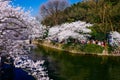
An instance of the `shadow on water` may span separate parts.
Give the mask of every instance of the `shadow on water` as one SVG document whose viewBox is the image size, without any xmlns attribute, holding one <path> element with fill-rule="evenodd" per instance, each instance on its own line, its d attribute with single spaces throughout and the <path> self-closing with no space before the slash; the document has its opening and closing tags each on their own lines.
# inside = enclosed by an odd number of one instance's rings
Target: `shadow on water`
<svg viewBox="0 0 120 80">
<path fill-rule="evenodd" d="M 15 68 L 14 71 L 14 73 L 15 75 L 13 80 L 35 80 L 35 78 L 30 75 L 28 75 L 28 73 L 19 68 Z"/>
<path fill-rule="evenodd" d="M 120 57 L 113 57 L 101 56 L 97 56 L 85 55 L 71 54 L 71 55 L 67 52 L 58 51 L 50 48 L 46 47 L 39 46 L 35 51 L 36 51 L 36 57 L 41 57 L 45 59 L 46 59 L 47 63 L 46 61 L 46 66 L 48 67 L 49 75 L 52 79 L 57 80 L 120 80 Z"/>
<path fill-rule="evenodd" d="M 4 66 L 4 72 L 1 74 L 0 79 L 1 80 L 35 80 L 35 78 L 29 75 L 28 74 L 27 72 L 19 68 L 16 68 L 12 67 L 11 69 L 11 66 L 6 64 Z"/>
</svg>

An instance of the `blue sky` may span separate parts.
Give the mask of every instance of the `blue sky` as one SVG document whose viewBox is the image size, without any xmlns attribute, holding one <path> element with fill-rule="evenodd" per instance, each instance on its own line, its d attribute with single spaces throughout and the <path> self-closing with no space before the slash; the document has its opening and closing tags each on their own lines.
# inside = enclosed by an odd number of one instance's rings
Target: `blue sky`
<svg viewBox="0 0 120 80">
<path fill-rule="evenodd" d="M 13 5 L 17 6 L 21 6 L 22 7 L 26 9 L 24 10 L 29 10 L 31 6 L 32 10 L 31 14 L 34 16 L 38 14 L 39 12 L 40 5 L 46 2 L 47 1 L 49 0 L 12 0 Z M 81 1 L 79 0 L 69 0 L 70 5 L 71 4 L 76 3 Z"/>
</svg>

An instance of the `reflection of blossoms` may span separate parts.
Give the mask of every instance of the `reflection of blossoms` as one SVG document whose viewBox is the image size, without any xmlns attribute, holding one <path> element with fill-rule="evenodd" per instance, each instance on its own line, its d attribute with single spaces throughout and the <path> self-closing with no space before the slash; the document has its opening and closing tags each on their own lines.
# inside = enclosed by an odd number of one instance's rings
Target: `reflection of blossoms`
<svg viewBox="0 0 120 80">
<path fill-rule="evenodd" d="M 110 41 L 110 45 L 115 46 L 120 46 L 120 33 L 119 33 L 115 31 L 110 33 L 111 37 L 109 39 Z"/>
<path fill-rule="evenodd" d="M 88 36 L 89 37 L 91 35 L 87 34 L 91 32 L 91 30 L 87 28 L 93 25 L 85 22 L 80 21 L 69 23 L 68 23 L 67 23 L 60 25 L 55 26 L 49 29 L 48 37 L 47 38 L 51 40 L 53 40 L 57 38 L 59 41 L 60 42 L 63 40 L 65 40 L 69 38 L 69 37 L 79 40 L 86 40 Z"/>
</svg>

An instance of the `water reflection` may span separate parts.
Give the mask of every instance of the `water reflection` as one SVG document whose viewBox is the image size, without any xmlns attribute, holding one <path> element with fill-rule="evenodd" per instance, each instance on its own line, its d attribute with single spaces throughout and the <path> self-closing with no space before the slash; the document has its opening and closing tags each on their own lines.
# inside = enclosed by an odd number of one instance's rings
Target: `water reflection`
<svg viewBox="0 0 120 80">
<path fill-rule="evenodd" d="M 29 74 L 25 71 L 19 68 L 12 67 L 12 66 L 8 64 L 5 64 L 1 67 L 3 67 L 3 70 L 0 71 L 2 71 L 0 75 L 0 80 L 35 80 L 35 78 L 30 75 L 27 75 Z"/>
<path fill-rule="evenodd" d="M 28 75 L 28 73 L 19 68 L 15 68 L 14 71 L 14 76 L 13 80 L 35 80 L 35 78 L 30 75 Z"/>
<path fill-rule="evenodd" d="M 50 77 L 55 80 L 120 80 L 120 76 L 119 78 L 120 72 L 120 57 L 102 57 L 86 55 L 87 56 L 81 55 L 70 55 L 66 52 L 63 52 L 52 49 L 45 47 L 38 47 L 40 48 L 36 49 L 37 54 L 35 55 L 40 56 L 44 58 L 48 61 L 46 64 L 48 67 Z"/>
</svg>

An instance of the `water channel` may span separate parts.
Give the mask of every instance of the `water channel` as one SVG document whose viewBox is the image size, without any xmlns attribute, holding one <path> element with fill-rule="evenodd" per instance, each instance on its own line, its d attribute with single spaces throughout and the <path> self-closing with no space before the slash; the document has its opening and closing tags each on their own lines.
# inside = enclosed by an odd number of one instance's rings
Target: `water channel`
<svg viewBox="0 0 120 80">
<path fill-rule="evenodd" d="M 75 54 L 71 54 L 67 52 L 64 52 L 53 49 L 46 47 L 39 46 L 35 51 L 37 52 L 34 55 L 33 53 L 34 59 L 38 59 L 42 58 L 46 60 L 46 65 L 48 68 L 50 78 L 54 80 L 120 80 L 120 57 L 115 57 L 99 56 L 83 55 Z"/>
</svg>

